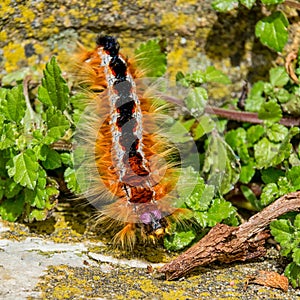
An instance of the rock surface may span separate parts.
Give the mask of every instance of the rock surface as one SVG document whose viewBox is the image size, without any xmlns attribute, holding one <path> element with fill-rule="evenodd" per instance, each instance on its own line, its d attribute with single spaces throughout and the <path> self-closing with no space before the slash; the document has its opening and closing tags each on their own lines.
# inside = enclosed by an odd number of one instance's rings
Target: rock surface
<svg viewBox="0 0 300 300">
<path fill-rule="evenodd" d="M 20 224 L 0 223 L 0 299 L 145 299 L 223 299 L 227 297 L 231 299 L 299 299 L 300 291 L 289 288 L 287 293 L 274 289 L 252 284 L 245 290 L 246 279 L 260 270 L 276 271 L 282 274 L 283 266 L 276 251 L 270 250 L 267 258 L 248 263 L 240 263 L 228 265 L 220 265 L 216 264 L 199 269 L 189 276 L 178 281 L 167 282 L 162 276 L 155 271 L 165 261 L 170 259 L 169 254 L 159 246 L 155 248 L 144 245 L 132 253 L 123 253 L 112 249 L 89 232 L 81 234 L 75 232 L 72 221 L 65 223 L 68 218 L 62 216 L 62 211 L 55 216 L 55 229 L 48 233 L 41 233 L 40 229 L 34 229 Z M 155 272 L 150 272 L 152 267 Z"/>
<path fill-rule="evenodd" d="M 118 37 L 123 50 L 127 55 L 131 55 L 139 43 L 155 38 L 167 40 L 168 60 L 169 64 L 168 73 L 173 80 L 178 71 L 187 72 L 205 68 L 209 65 L 213 65 L 228 74 L 233 84 L 227 87 L 210 89 L 210 96 L 216 99 L 224 99 L 240 93 L 245 79 L 251 83 L 268 75 L 268 71 L 274 62 L 283 63 L 282 55 L 278 55 L 262 45 L 254 36 L 255 24 L 262 16 L 262 9 L 259 5 L 250 10 L 241 8 L 226 14 L 216 13 L 211 6 L 212 0 L 206 1 L 185 0 L 149 1 L 89 1 L 67 0 L 49 1 L 33 0 L 24 2 L 20 1 L 3 0 L 0 5 L 0 78 L 4 78 L 2 84 L 8 84 L 11 76 L 6 77 L 9 72 L 17 71 L 20 77 L 29 73 L 40 72 L 52 55 L 57 55 L 62 66 L 69 60 L 76 46 L 76 40 L 88 47 L 93 48 L 96 35 L 100 33 L 113 35 Z M 299 18 L 296 11 L 292 9 L 288 10 L 283 6 L 291 22 L 290 33 L 290 42 L 285 50 L 285 54 L 292 48 L 299 47 L 300 34 L 299 25 Z"/>
</svg>

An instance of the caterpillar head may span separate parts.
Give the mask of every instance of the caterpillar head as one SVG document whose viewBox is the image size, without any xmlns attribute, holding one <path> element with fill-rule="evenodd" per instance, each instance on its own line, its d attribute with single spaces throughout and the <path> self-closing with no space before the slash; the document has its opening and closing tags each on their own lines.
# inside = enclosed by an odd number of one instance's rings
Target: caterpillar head
<svg viewBox="0 0 300 300">
<path fill-rule="evenodd" d="M 154 241 L 164 236 L 164 235 L 169 232 L 167 231 L 168 223 L 165 217 L 162 216 L 161 211 L 157 208 L 153 208 L 152 210 L 148 211 L 145 212 L 140 215 L 140 220 L 142 224 L 142 229 L 144 234 L 148 237 Z"/>
</svg>

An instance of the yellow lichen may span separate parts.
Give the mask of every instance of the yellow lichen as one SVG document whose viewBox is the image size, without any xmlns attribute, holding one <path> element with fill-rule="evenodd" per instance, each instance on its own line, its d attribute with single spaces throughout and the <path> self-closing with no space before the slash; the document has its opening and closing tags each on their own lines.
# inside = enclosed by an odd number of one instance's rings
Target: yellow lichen
<svg viewBox="0 0 300 300">
<path fill-rule="evenodd" d="M 0 39 L 1 43 L 2 41 L 6 41 L 7 37 L 7 33 L 5 31 L 1 31 L 0 34 Z"/>
<path fill-rule="evenodd" d="M 189 19 L 191 17 L 181 12 L 176 13 L 174 12 L 168 12 L 163 15 L 162 18 L 160 25 L 165 27 L 172 31 L 183 30 L 186 28 L 187 24 L 190 24 Z"/>
<path fill-rule="evenodd" d="M 45 48 L 40 44 L 36 44 L 34 45 L 35 51 L 35 53 L 38 54 L 44 54 L 45 52 Z"/>
<path fill-rule="evenodd" d="M 186 300 L 187 298 L 188 297 L 184 295 L 184 291 L 183 290 L 179 290 L 175 291 L 171 290 L 167 292 L 162 292 L 162 299 L 167 300 L 175 300 L 173 299 L 180 300 Z"/>
<path fill-rule="evenodd" d="M 55 23 L 55 17 L 52 15 L 49 16 L 44 18 L 43 19 L 43 25 L 47 26 L 51 25 Z"/>
<path fill-rule="evenodd" d="M 177 0 L 175 5 L 178 6 L 185 6 L 194 5 L 198 3 L 198 0 Z"/>
<path fill-rule="evenodd" d="M 127 299 L 140 299 L 144 298 L 145 295 L 141 292 L 140 291 L 132 290 L 133 291 L 129 291 L 127 294 Z"/>
<path fill-rule="evenodd" d="M 27 22 L 32 22 L 34 20 L 35 16 L 34 12 L 29 8 L 23 5 L 22 5 L 18 7 L 20 8 L 19 9 L 22 15 L 22 17 L 21 21 L 24 22 L 29 23 Z"/>
<path fill-rule="evenodd" d="M 0 4 L 0 19 L 2 19 L 7 18 L 7 17 L 15 12 L 15 9 L 11 4 L 12 1 L 10 0 L 2 0 Z"/>
<path fill-rule="evenodd" d="M 142 290 L 146 293 L 158 293 L 159 291 L 159 289 L 154 285 L 152 280 L 148 279 L 144 279 L 139 281 L 139 285 L 141 289 Z"/>
<path fill-rule="evenodd" d="M 7 72 L 11 72 L 16 70 L 20 67 L 18 65 L 20 61 L 21 60 L 25 58 L 25 54 L 24 47 L 20 44 L 11 42 L 7 45 L 3 47 L 3 54 L 5 61 L 4 66 Z"/>
<path fill-rule="evenodd" d="M 35 7 L 38 11 L 42 11 L 44 9 L 45 5 L 45 3 L 43 2 L 39 2 L 35 4 Z"/>
<path fill-rule="evenodd" d="M 117 12 L 119 12 L 121 9 L 121 5 L 118 0 L 114 0 L 110 3 L 112 3 L 112 11 Z"/>
<path fill-rule="evenodd" d="M 76 295 L 80 295 L 81 293 L 82 292 L 80 287 L 66 285 L 62 283 L 54 288 L 52 296 L 55 298 L 53 299 L 71 299 L 69 298 Z"/>
<path fill-rule="evenodd" d="M 195 43 L 194 41 L 187 41 L 187 43 L 184 48 L 180 43 L 180 39 L 176 38 L 172 47 L 172 49 L 170 53 L 168 53 L 168 62 L 171 62 L 171 64 L 168 68 L 168 72 L 171 79 L 174 80 L 175 76 L 178 71 L 186 72 L 189 70 L 189 66 L 188 61 L 186 58 L 187 54 L 191 51 L 194 51 Z"/>
</svg>

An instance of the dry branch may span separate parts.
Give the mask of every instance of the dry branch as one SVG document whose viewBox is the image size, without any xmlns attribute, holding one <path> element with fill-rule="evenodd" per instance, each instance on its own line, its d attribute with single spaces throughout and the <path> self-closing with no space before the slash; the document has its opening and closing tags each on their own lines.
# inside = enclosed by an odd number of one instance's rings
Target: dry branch
<svg viewBox="0 0 300 300">
<path fill-rule="evenodd" d="M 167 280 L 172 280 L 183 276 L 193 269 L 200 266 L 206 265 L 215 261 L 226 263 L 230 263 L 234 261 L 243 261 L 259 257 L 264 256 L 266 252 L 264 245 L 266 240 L 270 235 L 265 229 L 271 222 L 287 212 L 294 211 L 300 211 L 300 190 L 286 195 L 280 198 L 260 212 L 251 217 L 248 221 L 238 227 L 233 227 L 223 224 L 218 224 L 210 230 L 208 234 L 192 247 L 175 259 L 161 268 L 159 272 L 165 273 Z"/>
<path fill-rule="evenodd" d="M 258 118 L 258 113 L 250 112 L 235 110 L 221 108 L 214 106 L 210 106 L 208 105 L 205 109 L 205 113 L 230 120 L 241 122 L 245 122 L 255 124 L 261 124 L 265 122 Z M 280 119 L 279 123 L 285 126 L 289 127 L 296 126 L 300 126 L 300 117 L 285 117 Z M 179 98 L 174 97 L 162 94 L 158 95 L 163 99 L 169 102 L 179 106 L 184 107 L 185 105 L 183 100 Z"/>
</svg>

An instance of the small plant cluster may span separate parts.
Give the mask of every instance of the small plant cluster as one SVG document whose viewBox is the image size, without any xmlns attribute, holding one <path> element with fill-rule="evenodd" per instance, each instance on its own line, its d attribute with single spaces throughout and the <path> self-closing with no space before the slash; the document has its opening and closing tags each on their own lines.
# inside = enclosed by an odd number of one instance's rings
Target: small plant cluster
<svg viewBox="0 0 300 300">
<path fill-rule="evenodd" d="M 230 190 L 234 185 L 240 192 L 240 200 L 242 196 L 247 200 L 246 205 L 239 204 L 250 211 L 259 211 L 283 195 L 300 190 L 300 174 L 299 127 L 285 122 L 280 123 L 284 117 L 299 115 L 299 86 L 291 80 L 283 67 L 273 67 L 269 73 L 269 81 L 258 81 L 252 87 L 245 102 L 245 109 L 249 112 L 255 112 L 261 121 L 256 124 L 248 122 L 243 122 L 237 125 L 226 120 L 215 120 L 212 115 L 214 114 L 214 107 L 204 110 L 208 99 L 206 90 L 201 85 L 208 82 L 207 77 L 211 70 L 203 72 L 197 71 L 191 74 L 184 75 L 180 72 L 177 77 L 178 83 L 192 89 L 189 96 L 185 98 L 185 105 L 193 117 L 187 120 L 183 117 L 177 121 L 189 126 L 189 130 L 200 148 L 205 150 L 202 155 L 202 166 L 201 175 L 198 179 L 201 183 L 197 184 L 193 193 L 185 202 L 185 206 L 193 210 L 194 214 L 194 230 L 199 233 L 199 226 L 204 234 L 207 228 L 215 225 L 214 221 L 219 222 L 223 218 L 222 222 L 232 225 L 237 223 L 235 209 L 226 199 L 230 200 Z M 294 287 L 298 287 L 300 283 L 299 245 L 299 214 L 291 213 L 271 223 L 271 232 L 282 248 L 282 255 L 289 257 L 292 261 L 287 267 L 285 273 Z M 185 246 L 189 239 L 196 239 L 193 229 L 187 232 L 182 228 L 178 229 L 165 245 L 171 249 L 175 249 L 178 245 Z M 227 79 L 220 74 L 210 78 L 211 82 L 228 83 Z M 212 177 L 214 187 L 218 187 L 217 194 L 210 184 Z M 300 76 L 298 68 L 295 73 Z M 237 101 L 233 101 L 233 105 L 237 105 Z M 216 75 L 220 71 L 214 71 Z M 217 201 L 218 205 L 213 207 Z"/>
<path fill-rule="evenodd" d="M 204 86 L 208 83 L 229 84 L 230 80 L 223 73 L 211 66 L 204 71 L 196 71 L 190 74 L 177 73 L 177 87 L 188 91 L 180 106 L 184 112 L 170 121 L 169 132 L 177 144 L 181 144 L 188 162 L 182 169 L 177 191 L 179 204 L 192 212 L 191 222 L 187 221 L 186 225 L 174 224 L 171 235 L 166 237 L 164 241 L 165 247 L 170 250 L 181 250 L 205 235 L 210 228 L 221 222 L 234 226 L 239 225 L 238 205 L 232 205 L 230 194 L 234 188 L 240 191 L 240 198 L 246 202 L 248 210 L 259 211 L 282 195 L 300 189 L 299 127 L 281 123 L 283 117 L 299 115 L 300 90 L 298 85 L 291 80 L 283 67 L 275 67 L 270 70 L 269 80 L 256 82 L 251 89 L 245 101 L 245 111 L 257 113 L 260 123 L 242 122 L 236 123 L 214 117 L 214 107 L 208 107 L 208 93 Z M 71 145 L 75 127 L 85 106 L 81 93 L 71 94 L 55 58 L 46 65 L 41 85 L 29 95 L 27 80 L 14 86 L 0 89 L 0 186 L 0 218 L 11 221 L 22 220 L 30 222 L 34 220 L 45 220 L 56 204 L 60 191 L 59 184 L 62 180 L 75 195 L 80 192 L 75 173 L 72 152 L 65 147 L 58 147 L 61 141 L 65 145 Z M 299 215 L 293 213 L 271 223 L 271 232 L 282 247 L 282 254 L 292 260 L 285 272 L 294 287 L 300 286 L 300 264 Z M 166 55 L 161 50 L 161 45 L 155 41 L 149 41 L 135 50 L 143 69 L 151 69 L 150 77 L 158 77 L 163 75 L 166 69 Z M 194 169 L 192 161 L 199 160 L 200 169 Z M 191 151 L 192 144 L 196 145 L 198 153 Z M 237 112 L 237 98 L 232 102 Z M 259 187 L 259 191 L 253 189 L 254 184 Z M 300 76 L 300 70 L 296 69 L 296 75 Z"/>
<path fill-rule="evenodd" d="M 46 66 L 42 83 L 38 89 L 37 98 L 31 104 L 25 85 L 19 84 L 12 88 L 0 88 L 0 95 L 0 165 L 0 183 L 1 187 L 0 194 L 0 214 L 3 219 L 13 221 L 22 218 L 27 221 L 40 220 L 45 220 L 50 212 L 54 207 L 59 193 L 58 177 L 64 168 L 67 176 L 69 169 L 72 165 L 71 155 L 67 152 L 59 152 L 52 148 L 59 139 L 71 140 L 71 127 L 72 121 L 68 114 L 70 107 L 69 90 L 54 57 Z"/>
<path fill-rule="evenodd" d="M 288 30 L 289 22 L 284 12 L 278 9 L 274 8 L 277 5 L 286 2 L 283 0 L 237 0 L 215 0 L 212 4 L 213 8 L 218 11 L 223 12 L 227 12 L 231 10 L 235 9 L 240 5 L 250 9 L 256 5 L 263 5 L 269 9 L 269 15 L 257 22 L 255 29 L 255 35 L 261 42 L 263 44 L 275 51 L 281 52 L 288 40 Z"/>
</svg>

